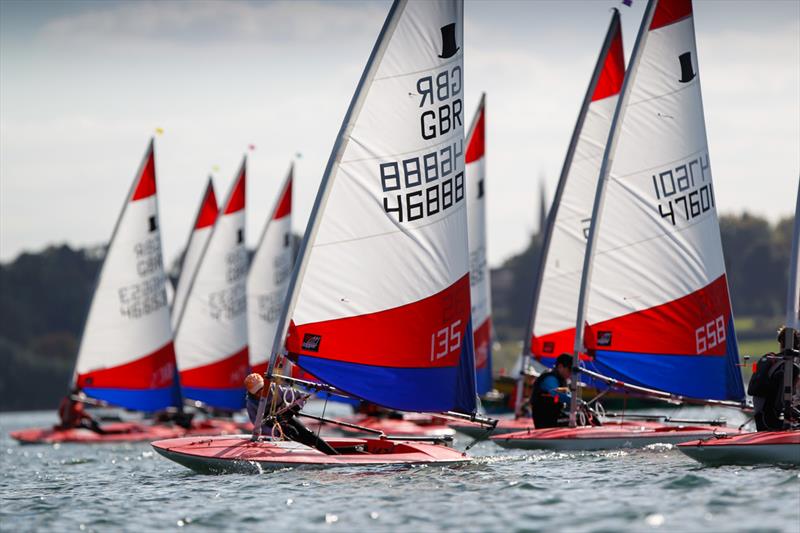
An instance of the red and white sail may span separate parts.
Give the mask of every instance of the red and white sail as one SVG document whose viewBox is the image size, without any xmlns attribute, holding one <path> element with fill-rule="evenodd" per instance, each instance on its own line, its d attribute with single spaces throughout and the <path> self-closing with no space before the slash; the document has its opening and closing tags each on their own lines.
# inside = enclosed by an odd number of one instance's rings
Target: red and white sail
<svg viewBox="0 0 800 533">
<path fill-rule="evenodd" d="M 474 341 L 477 391 L 480 395 L 488 392 L 492 387 L 491 352 L 491 303 L 490 274 L 487 259 L 486 198 L 485 115 L 485 94 L 482 96 L 467 139 L 467 148 L 465 156 L 466 172 L 466 189 L 469 230 L 470 276 L 472 319 L 474 331 Z"/>
<path fill-rule="evenodd" d="M 301 251 L 298 273 L 287 312 L 292 320 L 286 347 L 304 370 L 348 393 L 382 405 L 405 410 L 438 411 L 453 409 L 472 411 L 475 406 L 474 363 L 472 351 L 468 245 L 464 171 L 463 44 L 463 4 L 453 0 L 410 2 L 401 0 L 394 2 L 363 75 L 334 148 Z"/>
<path fill-rule="evenodd" d="M 75 383 L 91 396 L 131 409 L 156 410 L 175 404 L 175 355 L 165 288 L 166 277 L 163 266 L 156 188 L 156 173 L 152 139 L 126 200 L 109 244 L 93 297 L 82 338 L 75 370 Z"/>
<path fill-rule="evenodd" d="M 602 166 L 584 267 L 585 307 L 581 306 L 578 323 L 587 323 L 585 338 L 575 341 L 590 351 L 594 369 L 631 383 L 691 397 L 739 401 L 744 397 L 722 250 L 703 110 L 691 0 L 654 0 L 649 3 L 615 115 Z"/>
<path fill-rule="evenodd" d="M 249 370 L 246 307 L 246 282 L 248 259 L 245 244 L 245 200 L 246 158 L 234 181 L 230 192 L 217 217 L 207 243 L 201 254 L 195 274 L 189 286 L 183 311 L 178 318 L 175 343 L 182 390 L 185 397 L 220 408 L 237 409 L 243 405 L 243 381 Z"/>
<path fill-rule="evenodd" d="M 195 218 L 187 244 L 184 251 L 184 256 L 172 306 L 172 326 L 176 328 L 179 316 L 182 314 L 191 281 L 195 274 L 201 256 L 211 234 L 218 212 L 218 208 L 212 180 L 210 176 Z"/>
<path fill-rule="evenodd" d="M 247 309 L 250 361 L 253 372 L 264 374 L 271 353 L 281 312 L 284 304 L 293 266 L 293 254 L 291 222 L 293 171 L 292 166 L 280 191 L 277 200 L 261 236 L 251 263 L 247 281 Z"/>
<path fill-rule="evenodd" d="M 553 203 L 546 231 L 538 282 L 532 310 L 532 335 L 530 353 L 544 362 L 565 352 L 572 352 L 583 262 L 597 181 L 612 119 L 622 85 L 625 68 L 619 11 L 615 10 L 582 106 Z"/>
</svg>

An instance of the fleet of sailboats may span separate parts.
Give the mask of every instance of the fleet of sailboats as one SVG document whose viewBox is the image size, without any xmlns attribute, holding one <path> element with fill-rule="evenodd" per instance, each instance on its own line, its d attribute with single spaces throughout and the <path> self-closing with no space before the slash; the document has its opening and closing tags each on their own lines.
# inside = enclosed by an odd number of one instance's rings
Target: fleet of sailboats
<svg viewBox="0 0 800 533">
<path fill-rule="evenodd" d="M 475 437 L 494 429 L 493 442 L 508 448 L 597 449 L 675 442 L 689 456 L 705 463 L 800 463 L 800 431 L 788 426 L 792 398 L 788 393 L 785 431 L 753 435 L 707 423 L 669 424 L 666 416 L 596 425 L 586 422 L 581 386 L 634 391 L 657 398 L 746 407 L 721 241 L 705 125 L 691 0 L 649 0 L 626 71 L 619 12 L 615 9 L 576 121 L 544 232 L 544 244 L 522 348 L 515 418 L 496 421 L 480 415 L 477 396 L 492 390 L 492 326 L 487 244 L 486 97 L 484 93 L 465 137 L 463 7 L 459 0 L 393 1 L 334 143 L 299 250 L 292 237 L 293 164 L 288 170 L 250 261 L 245 244 L 247 158 L 243 160 L 224 202 L 218 206 L 210 177 L 190 231 L 173 299 L 163 265 L 157 197 L 154 144 L 151 140 L 112 234 L 84 328 L 71 390 L 78 400 L 143 412 L 182 413 L 186 402 L 208 413 L 234 414 L 244 406 L 244 377 L 253 370 L 271 382 L 296 386 L 298 396 L 321 390 L 398 411 L 439 415 Z M 28 430 L 11 435 L 24 442 L 146 440 L 163 456 L 199 471 L 264 470 L 304 464 L 323 466 L 463 463 L 470 457 L 448 446 L 452 438 L 391 436 L 367 422 L 353 427 L 380 434 L 366 439 L 326 438 L 339 456 L 264 434 L 257 423 L 252 435 L 226 435 L 240 427 L 231 421 L 183 427 L 171 423 L 125 422 L 93 434 L 87 428 Z M 564 352 L 573 355 L 569 420 L 564 427 L 537 429 L 521 410 L 525 379 L 535 373 L 533 360 L 549 368 Z M 787 313 L 789 332 L 800 330 L 800 194 L 798 190 Z M 276 416 L 276 402 L 259 404 L 257 419 Z M 785 364 L 791 366 L 798 351 L 786 345 Z"/>
</svg>

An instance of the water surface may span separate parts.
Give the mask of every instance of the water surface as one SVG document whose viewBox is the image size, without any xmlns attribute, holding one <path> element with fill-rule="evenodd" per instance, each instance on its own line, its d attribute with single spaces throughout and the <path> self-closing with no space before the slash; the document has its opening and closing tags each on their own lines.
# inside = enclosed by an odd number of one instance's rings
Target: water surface
<svg viewBox="0 0 800 533">
<path fill-rule="evenodd" d="M 472 464 L 456 467 L 385 468 L 317 470 L 291 469 L 260 475 L 235 474 L 211 476 L 194 473 L 157 455 L 148 444 L 20 446 L 8 437 L 8 431 L 24 427 L 49 425 L 55 422 L 55 413 L 0 413 L 0 451 L 2 455 L 0 486 L 0 530 L 40 530 L 63 531 L 210 531 L 214 530 L 247 531 L 550 531 L 775 531 L 800 533 L 800 470 L 771 467 L 703 467 L 672 448 L 661 446 L 635 451 L 560 453 L 504 450 L 489 442 L 480 443 L 470 451 L 478 459 Z M 687 408 L 681 415 L 709 417 L 713 411 Z M 463 448 L 468 439 L 460 438 L 455 446 Z"/>
</svg>

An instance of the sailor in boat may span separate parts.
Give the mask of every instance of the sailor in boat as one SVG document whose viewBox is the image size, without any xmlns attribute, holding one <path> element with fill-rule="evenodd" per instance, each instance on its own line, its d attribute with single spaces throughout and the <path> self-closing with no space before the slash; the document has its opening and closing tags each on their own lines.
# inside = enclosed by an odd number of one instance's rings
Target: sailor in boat
<svg viewBox="0 0 800 533">
<path fill-rule="evenodd" d="M 568 420 L 568 411 L 571 398 L 568 387 L 568 381 L 571 377 L 572 361 L 572 355 L 563 352 L 557 359 L 553 369 L 540 375 L 534 382 L 530 401 L 534 426 L 538 429 L 555 427 L 565 425 Z"/>
<path fill-rule="evenodd" d="M 269 407 L 276 401 L 277 416 L 274 421 L 266 418 L 262 421 L 262 435 L 275 435 L 274 429 L 278 428 L 278 434 L 288 439 L 314 448 L 328 455 L 338 455 L 338 452 L 299 421 L 296 416 L 305 403 L 305 397 L 295 397 L 297 393 L 289 387 L 277 386 L 273 383 L 269 383 L 266 401 Z M 245 378 L 246 398 L 246 409 L 251 422 L 255 425 L 260 399 L 265 382 L 261 374 L 251 373 Z M 291 401 L 287 403 L 288 397 L 292 397 Z M 277 397 L 272 396 L 276 393 L 277 388 Z"/>
<path fill-rule="evenodd" d="M 747 393 L 753 397 L 754 415 L 757 431 L 779 431 L 785 428 L 781 417 L 783 409 L 784 360 L 783 355 L 768 353 L 761 357 L 758 362 L 748 385 Z M 793 365 L 794 385 L 793 391 L 800 391 L 800 365 L 796 361 Z M 784 346 L 786 327 L 781 327 L 778 331 L 777 339 L 780 346 Z M 796 394 L 792 406 L 795 411 L 795 419 L 800 418 L 799 404 L 800 400 Z M 800 349 L 800 332 L 794 330 L 794 350 Z"/>
<path fill-rule="evenodd" d="M 60 423 L 56 428 L 62 430 L 81 428 L 85 428 L 100 434 L 106 434 L 106 431 L 101 428 L 99 424 L 89 413 L 85 411 L 85 396 L 79 387 L 75 387 L 69 394 L 62 399 L 58 411 Z"/>
</svg>

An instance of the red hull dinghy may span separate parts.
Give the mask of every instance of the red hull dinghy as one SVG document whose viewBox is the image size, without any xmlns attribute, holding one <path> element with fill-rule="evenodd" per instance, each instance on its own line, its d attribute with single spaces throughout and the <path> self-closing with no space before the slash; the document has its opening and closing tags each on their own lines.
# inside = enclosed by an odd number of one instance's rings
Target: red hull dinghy
<svg viewBox="0 0 800 533">
<path fill-rule="evenodd" d="M 259 438 L 271 426 L 273 434 L 305 439 L 304 433 L 283 432 L 275 427 L 296 422 L 285 410 L 297 407 L 286 390 L 266 401 L 272 386 L 303 381 L 281 372 L 285 358 L 316 379 L 303 386 L 351 397 L 392 410 L 416 413 L 440 413 L 472 419 L 477 409 L 466 194 L 464 125 L 460 119 L 436 128 L 423 106 L 463 110 L 463 7 L 460 1 L 414 2 L 394 1 L 354 95 L 326 167 L 279 313 L 269 354 L 260 347 L 257 362 L 266 362 L 265 381 L 257 411 L 250 414 L 256 422 L 254 437 L 161 440 L 152 444 L 161 455 L 200 471 L 256 470 L 304 465 L 323 467 L 462 463 L 470 459 L 462 453 L 434 443 L 448 439 L 435 437 L 389 437 L 324 440 L 338 452 L 327 454 L 297 442 Z M 446 90 L 432 91 L 433 83 L 447 79 Z M 298 414 L 327 423 L 344 424 L 303 413 Z M 262 288 L 251 286 L 250 294 L 263 294 Z"/>
<path fill-rule="evenodd" d="M 581 380 L 586 377 L 587 384 L 623 388 L 666 399 L 743 407 L 745 397 L 713 193 L 699 80 L 692 62 L 697 59 L 691 0 L 650 0 L 624 79 L 619 15 L 615 12 L 570 145 L 548 224 L 534 304 L 523 357 L 534 356 L 547 366 L 554 366 L 560 354 L 572 353 L 568 428 L 543 428 L 491 438 L 504 447 L 587 450 L 684 442 L 726 430 L 699 421 L 643 424 L 578 427 Z M 677 212 L 679 203 L 704 197 L 699 209 Z M 670 108 L 669 121 L 661 112 Z"/>
<path fill-rule="evenodd" d="M 192 436 L 225 435 L 238 434 L 241 430 L 238 423 L 226 420 L 208 419 L 209 420 L 193 421 L 190 430 L 176 425 L 162 424 L 152 424 L 136 422 L 123 422 L 103 423 L 102 427 L 105 433 L 98 433 L 87 428 L 79 428 L 61 429 L 56 427 L 48 428 L 29 428 L 11 432 L 10 436 L 22 444 L 39 444 L 72 443 L 92 444 L 134 442 L 149 442 L 153 440 Z"/>
<path fill-rule="evenodd" d="M 204 473 L 255 472 L 292 467 L 368 467 L 392 465 L 409 466 L 434 464 L 441 465 L 459 464 L 471 461 L 466 454 L 439 444 L 390 440 L 383 438 L 336 438 L 325 440 L 341 455 L 326 455 L 315 449 L 296 442 L 264 440 L 253 442 L 249 434 L 231 437 L 213 437 L 206 439 L 182 438 L 156 441 L 152 443 L 153 448 L 161 455 L 193 470 Z"/>
<path fill-rule="evenodd" d="M 571 428 L 563 427 L 524 431 L 491 437 L 492 441 L 505 448 L 566 450 L 579 451 L 626 448 L 639 448 L 653 444 L 677 444 L 693 440 L 708 438 L 720 433 L 720 428 L 711 426 L 672 426 L 661 424 L 640 423 L 631 425 L 587 426 Z"/>
<path fill-rule="evenodd" d="M 505 434 L 534 429 L 534 424 L 530 418 L 515 418 L 513 419 L 499 419 L 494 429 L 486 428 L 485 425 L 469 421 L 455 422 L 450 423 L 448 426 L 457 432 L 465 435 L 471 438 L 485 438 L 491 435 L 505 435 Z"/>
<path fill-rule="evenodd" d="M 714 437 L 682 443 L 677 447 L 680 451 L 695 460 L 708 465 L 751 465 L 755 464 L 788 465 L 800 465 L 800 431 L 796 430 L 788 431 L 763 432 L 721 437 Z"/>
</svg>

